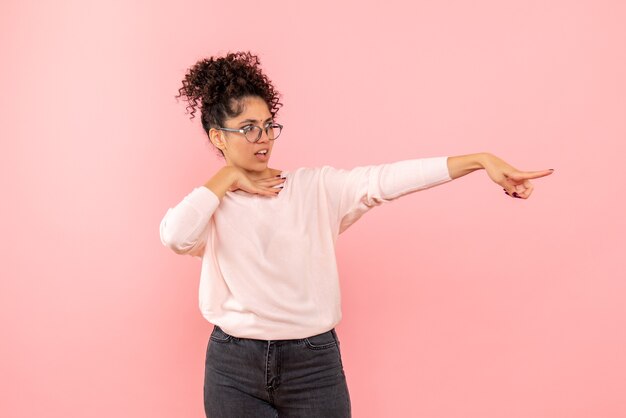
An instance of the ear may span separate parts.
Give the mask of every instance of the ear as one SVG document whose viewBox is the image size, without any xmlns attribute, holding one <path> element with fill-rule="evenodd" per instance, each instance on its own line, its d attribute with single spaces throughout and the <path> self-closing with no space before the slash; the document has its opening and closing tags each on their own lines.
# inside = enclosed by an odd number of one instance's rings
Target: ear
<svg viewBox="0 0 626 418">
<path fill-rule="evenodd" d="M 226 148 L 224 140 L 225 139 L 223 135 L 222 136 L 222 132 L 216 129 L 211 129 L 209 133 L 209 136 L 210 140 L 215 147 L 223 151 Z"/>
</svg>

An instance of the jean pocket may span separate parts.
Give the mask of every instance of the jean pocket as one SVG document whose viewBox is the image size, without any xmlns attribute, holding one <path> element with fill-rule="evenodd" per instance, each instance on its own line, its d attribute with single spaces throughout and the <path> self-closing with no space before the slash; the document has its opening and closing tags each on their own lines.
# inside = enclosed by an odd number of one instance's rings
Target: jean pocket
<svg viewBox="0 0 626 418">
<path fill-rule="evenodd" d="M 326 349 L 337 346 L 337 348 L 339 343 L 333 329 L 326 332 L 305 338 L 304 339 L 305 344 L 309 349 L 316 350 L 321 350 Z"/>
<path fill-rule="evenodd" d="M 233 337 L 222 330 L 219 326 L 215 325 L 213 330 L 210 336 L 210 340 L 221 343 L 226 343 L 232 340 Z"/>
</svg>

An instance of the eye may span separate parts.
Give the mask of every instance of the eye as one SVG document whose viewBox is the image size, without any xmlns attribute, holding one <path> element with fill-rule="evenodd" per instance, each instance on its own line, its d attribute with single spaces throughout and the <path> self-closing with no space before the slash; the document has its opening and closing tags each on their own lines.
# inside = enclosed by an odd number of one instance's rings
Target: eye
<svg viewBox="0 0 626 418">
<path fill-rule="evenodd" d="M 242 128 L 240 129 L 242 129 L 246 132 L 248 132 L 254 128 L 254 125 L 247 125 Z"/>
</svg>

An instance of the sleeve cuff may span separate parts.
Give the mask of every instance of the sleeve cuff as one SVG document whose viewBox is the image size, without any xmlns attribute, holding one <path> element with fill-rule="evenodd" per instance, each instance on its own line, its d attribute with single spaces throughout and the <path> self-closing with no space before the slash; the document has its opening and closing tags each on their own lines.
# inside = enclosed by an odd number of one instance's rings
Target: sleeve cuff
<svg viewBox="0 0 626 418">
<path fill-rule="evenodd" d="M 442 157 L 436 157 L 424 159 L 423 162 L 425 170 L 429 175 L 434 183 L 438 183 L 453 180 L 450 176 L 449 170 L 447 164 L 448 156 L 444 156 Z"/>
</svg>

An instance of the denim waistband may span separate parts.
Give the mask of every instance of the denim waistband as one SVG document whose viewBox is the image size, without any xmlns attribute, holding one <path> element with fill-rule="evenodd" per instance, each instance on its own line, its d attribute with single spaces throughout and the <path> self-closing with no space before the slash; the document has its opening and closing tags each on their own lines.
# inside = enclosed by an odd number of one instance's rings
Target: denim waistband
<svg viewBox="0 0 626 418">
<path fill-rule="evenodd" d="M 261 339 L 249 338 L 241 337 L 237 337 L 226 332 L 220 327 L 218 325 L 214 325 L 213 334 L 216 330 L 220 333 L 227 337 L 238 340 L 243 340 L 265 342 L 286 342 L 284 343 L 292 342 L 302 342 L 306 340 L 317 336 L 321 336 L 330 332 L 336 340 L 337 338 L 337 334 L 335 328 L 329 330 L 324 332 L 306 337 L 294 339 L 265 340 Z"/>
</svg>

